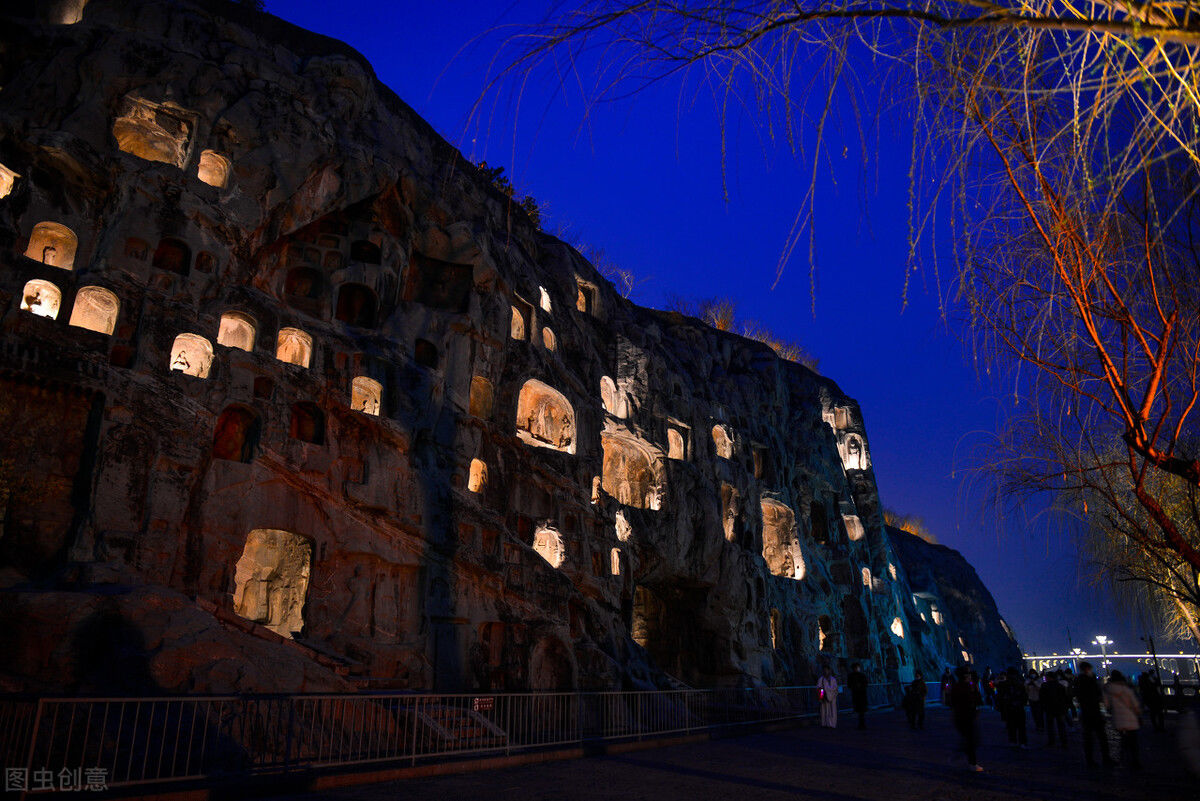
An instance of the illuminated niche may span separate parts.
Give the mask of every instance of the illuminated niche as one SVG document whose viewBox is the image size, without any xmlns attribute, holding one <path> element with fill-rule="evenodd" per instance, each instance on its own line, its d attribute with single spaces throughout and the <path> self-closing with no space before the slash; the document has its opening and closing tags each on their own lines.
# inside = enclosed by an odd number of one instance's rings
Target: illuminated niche
<svg viewBox="0 0 1200 801">
<path fill-rule="evenodd" d="M 276 356 L 279 361 L 305 368 L 309 367 L 311 362 L 313 343 L 312 337 L 305 332 L 295 328 L 288 327 L 278 330 Z"/>
<path fill-rule="evenodd" d="M 240 312 L 230 311 L 223 314 L 220 321 L 217 344 L 228 347 L 240 349 L 252 353 L 256 338 L 257 328 L 255 320 L 250 316 Z"/>
<path fill-rule="evenodd" d="M 2 164 L 0 164 L 0 199 L 8 196 L 12 191 L 15 185 L 16 180 L 20 175 Z"/>
<path fill-rule="evenodd" d="M 56 285 L 51 282 L 40 279 L 32 279 L 25 284 L 22 294 L 20 309 L 29 312 L 34 315 L 56 320 L 61 304 L 61 292 Z"/>
<path fill-rule="evenodd" d="M 712 436 L 714 444 L 714 448 L 717 456 L 724 459 L 728 459 L 732 458 L 733 448 L 732 440 L 728 431 L 723 425 L 715 425 L 712 430 Z"/>
<path fill-rule="evenodd" d="M 205 149 L 201 154 L 196 175 L 202 182 L 217 188 L 223 188 L 227 185 L 230 172 L 230 163 L 228 159 L 214 151 Z"/>
<path fill-rule="evenodd" d="M 242 555 L 235 566 L 233 599 L 234 611 L 243 618 L 258 623 L 287 638 L 303 630 L 304 623 L 303 614 L 310 574 L 312 546 L 306 538 L 282 530 L 256 529 L 248 534 Z"/>
<path fill-rule="evenodd" d="M 600 393 L 602 405 L 606 412 L 620 419 L 624 419 L 627 415 L 627 411 L 624 394 L 620 392 L 612 378 L 606 375 L 600 378 Z"/>
<path fill-rule="evenodd" d="M 834 642 L 831 618 L 827 615 L 821 615 L 818 620 L 818 642 L 819 650 L 825 652 L 832 651 Z"/>
<path fill-rule="evenodd" d="M 565 563 L 567 555 L 565 545 L 559 532 L 547 527 L 541 527 L 536 531 L 534 540 L 533 549 L 554 568 L 558 569 Z"/>
<path fill-rule="evenodd" d="M 192 124 L 185 112 L 139 98 L 127 98 L 125 106 L 125 112 L 113 122 L 112 133 L 120 150 L 148 161 L 166 163 L 182 169 L 186 163 Z"/>
<path fill-rule="evenodd" d="M 668 458 L 678 460 L 682 460 L 686 458 L 686 443 L 682 432 L 678 429 L 670 426 L 667 431 L 668 437 Z"/>
<path fill-rule="evenodd" d="M 767 498 L 761 500 L 762 528 L 762 556 L 772 574 L 776 576 L 798 579 L 804 576 L 804 564 L 799 545 L 794 511 L 788 506 L 776 500 Z"/>
<path fill-rule="evenodd" d="M 601 442 L 603 451 L 602 486 L 605 492 L 623 505 L 643 509 L 659 509 L 661 504 L 662 478 L 660 463 L 655 454 L 648 446 L 629 438 L 602 434 Z"/>
<path fill-rule="evenodd" d="M 187 375 L 207 379 L 213 358 L 213 349 L 208 340 L 201 336 L 193 333 L 181 333 L 174 339 L 169 365 L 169 370 L 182 372 Z"/>
<path fill-rule="evenodd" d="M 354 410 L 378 417 L 381 408 L 382 384 L 375 380 L 365 376 L 358 376 L 352 379 L 351 392 L 351 405 Z"/>
<path fill-rule="evenodd" d="M 44 221 L 36 224 L 33 229 L 25 253 L 26 257 L 60 269 L 73 270 L 78 241 L 73 231 L 66 226 L 56 222 Z"/>
<path fill-rule="evenodd" d="M 518 398 L 516 418 L 517 436 L 528 445 L 552 449 L 572 454 L 576 453 L 576 421 L 572 405 L 561 393 L 539 380 L 530 379 L 522 386 Z"/>
<path fill-rule="evenodd" d="M 78 289 L 69 323 L 72 326 L 86 329 L 110 336 L 114 331 L 119 312 L 119 299 L 111 290 L 95 286 L 88 286 Z"/>
<path fill-rule="evenodd" d="M 488 469 L 486 463 L 477 458 L 472 460 L 469 470 L 468 487 L 469 491 L 475 493 L 479 493 L 483 491 L 486 486 L 488 478 Z"/>
</svg>

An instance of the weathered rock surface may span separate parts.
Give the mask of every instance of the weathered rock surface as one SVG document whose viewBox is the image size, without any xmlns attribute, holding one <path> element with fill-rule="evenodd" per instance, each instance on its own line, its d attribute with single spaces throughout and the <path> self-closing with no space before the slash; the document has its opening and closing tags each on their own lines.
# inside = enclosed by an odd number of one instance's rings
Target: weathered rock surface
<svg viewBox="0 0 1200 801">
<path fill-rule="evenodd" d="M 929 543 L 907 532 L 888 526 L 886 532 L 912 593 L 911 599 L 905 606 L 906 618 L 924 670 L 936 669 L 938 674 L 946 667 L 969 661 L 981 672 L 988 666 L 997 671 L 1022 665 L 1022 652 L 1010 628 L 1000 615 L 993 597 L 974 569 L 957 551 L 942 545 Z"/>
<path fill-rule="evenodd" d="M 936 660 L 910 637 L 912 595 L 885 536 L 861 411 L 832 381 L 778 357 L 766 347 L 686 318 L 630 305 L 574 249 L 543 233 L 386 88 L 347 46 L 224 2 L 74 1 L 41 6 L 49 17 L 5 17 L 0 32 L 0 423 L 9 434 L 0 445 L 0 649 L 6 684 L 14 688 L 228 690 L 337 689 L 348 686 L 494 689 L 808 682 L 821 661 L 864 661 L 879 680 Z M 96 677 L 96 664 L 119 651 L 120 676 Z"/>
</svg>

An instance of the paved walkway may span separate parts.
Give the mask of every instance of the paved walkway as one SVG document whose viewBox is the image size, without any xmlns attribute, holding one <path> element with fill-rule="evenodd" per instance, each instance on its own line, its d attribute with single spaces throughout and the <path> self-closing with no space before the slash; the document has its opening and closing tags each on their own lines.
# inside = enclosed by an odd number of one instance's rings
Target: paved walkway
<svg viewBox="0 0 1200 801">
<path fill-rule="evenodd" d="M 925 732 L 910 732 L 900 714 L 888 712 L 870 717 L 868 731 L 857 731 L 842 718 L 842 727 L 833 731 L 812 727 L 761 733 L 623 754 L 562 761 L 485 772 L 376 784 L 294 796 L 297 801 L 373 801 L 377 799 L 420 799 L 424 801 L 534 801 L 564 799 L 638 801 L 672 801 L 810 799 L 817 801 L 1084 801 L 1190 801 L 1200 798 L 1200 784 L 1192 780 L 1181 766 L 1174 747 L 1173 719 L 1164 735 L 1143 730 L 1142 754 L 1145 768 L 1138 774 L 1123 768 L 1092 770 L 1085 768 L 1078 731 L 1069 732 L 1069 749 L 1046 748 L 1043 735 L 1031 732 L 1032 748 L 1026 752 L 1008 747 L 998 714 L 989 710 L 982 712 L 983 744 L 978 757 L 986 772 L 967 773 L 962 755 L 951 760 L 956 740 L 946 710 L 931 710 Z"/>
</svg>

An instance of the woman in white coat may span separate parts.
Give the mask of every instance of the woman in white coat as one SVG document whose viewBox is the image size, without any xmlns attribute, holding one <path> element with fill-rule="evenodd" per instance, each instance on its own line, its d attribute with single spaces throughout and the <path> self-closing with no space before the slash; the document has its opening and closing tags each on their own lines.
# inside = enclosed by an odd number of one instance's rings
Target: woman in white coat
<svg viewBox="0 0 1200 801">
<path fill-rule="evenodd" d="M 1140 768 L 1137 733 L 1140 727 L 1141 706 L 1136 696 L 1120 671 L 1113 670 L 1104 691 L 1106 705 L 1111 716 L 1112 726 L 1120 733 L 1122 762 L 1128 767 L 1135 770 Z"/>
<path fill-rule="evenodd" d="M 837 724 L 838 698 L 839 687 L 837 678 L 833 674 L 830 665 L 826 664 L 823 667 L 823 674 L 818 680 L 817 684 L 820 701 L 820 726 L 828 728 L 835 728 Z"/>
</svg>

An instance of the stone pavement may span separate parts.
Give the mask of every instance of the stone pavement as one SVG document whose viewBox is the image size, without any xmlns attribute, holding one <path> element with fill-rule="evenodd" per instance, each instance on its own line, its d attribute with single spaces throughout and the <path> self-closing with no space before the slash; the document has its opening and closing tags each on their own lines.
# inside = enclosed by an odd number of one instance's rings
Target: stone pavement
<svg viewBox="0 0 1200 801">
<path fill-rule="evenodd" d="M 1046 748 L 1043 735 L 1031 731 L 1031 749 L 1025 752 L 1008 746 L 998 713 L 982 710 L 983 743 L 978 757 L 986 772 L 973 774 L 966 771 L 963 757 L 952 753 L 957 741 L 946 710 L 931 708 L 924 732 L 910 732 L 900 713 L 887 712 L 869 717 L 868 730 L 858 731 L 843 717 L 837 730 L 808 727 L 610 755 L 451 776 L 407 780 L 292 796 L 297 801 L 370 801 L 386 799 L 497 801 L 536 801 L 557 799 L 674 801 L 808 799 L 816 801 L 1056 801 L 1189 801 L 1200 798 L 1200 786 L 1182 768 L 1174 744 L 1173 719 L 1169 719 L 1167 734 L 1142 731 L 1143 770 L 1138 774 L 1124 768 L 1090 770 L 1085 768 L 1078 730 L 1068 732 L 1069 749 Z"/>
</svg>

